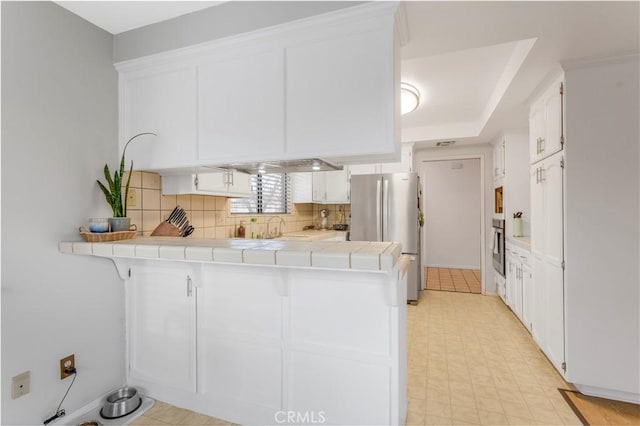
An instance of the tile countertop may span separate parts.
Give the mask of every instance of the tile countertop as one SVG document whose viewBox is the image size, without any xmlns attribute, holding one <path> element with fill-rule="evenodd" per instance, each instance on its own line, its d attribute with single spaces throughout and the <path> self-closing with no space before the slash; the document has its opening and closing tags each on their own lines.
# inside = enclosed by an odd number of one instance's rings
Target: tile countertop
<svg viewBox="0 0 640 426">
<path fill-rule="evenodd" d="M 531 242 L 530 237 L 520 237 L 506 236 L 506 241 L 515 245 L 527 251 L 531 251 Z"/>
<path fill-rule="evenodd" d="M 398 261 L 401 254 L 401 244 L 389 242 L 300 241 L 237 239 L 204 239 L 169 237 L 140 237 L 130 240 L 98 243 L 80 242 L 59 242 L 59 252 L 70 254 L 87 255 L 114 258 L 131 258 L 188 261 L 232 263 L 244 264 L 345 269 L 375 271 L 391 271 Z"/>
</svg>

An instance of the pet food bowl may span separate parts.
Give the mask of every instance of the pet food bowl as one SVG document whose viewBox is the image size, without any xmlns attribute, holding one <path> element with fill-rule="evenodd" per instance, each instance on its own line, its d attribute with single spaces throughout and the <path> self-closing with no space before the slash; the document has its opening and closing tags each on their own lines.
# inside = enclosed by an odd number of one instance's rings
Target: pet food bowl
<svg viewBox="0 0 640 426">
<path fill-rule="evenodd" d="M 142 403 L 142 399 L 138 393 L 136 388 L 130 387 L 125 387 L 117 390 L 107 396 L 105 403 L 100 412 L 100 416 L 106 419 L 114 419 L 126 416 L 139 408 Z"/>
</svg>

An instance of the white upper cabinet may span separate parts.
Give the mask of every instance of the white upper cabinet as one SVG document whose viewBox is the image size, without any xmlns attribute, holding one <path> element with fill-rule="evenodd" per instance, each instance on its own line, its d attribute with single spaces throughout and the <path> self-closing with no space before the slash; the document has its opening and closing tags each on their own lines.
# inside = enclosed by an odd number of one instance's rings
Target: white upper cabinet
<svg viewBox="0 0 640 426">
<path fill-rule="evenodd" d="M 187 194 L 216 195 L 230 197 L 248 197 L 252 195 L 251 180 L 251 175 L 234 171 L 224 171 L 220 172 L 214 172 L 182 175 L 168 175 L 162 176 L 162 195 Z"/>
<path fill-rule="evenodd" d="M 564 110 L 563 106 L 564 102 L 564 83 L 561 77 L 554 82 L 532 106 L 530 113 L 530 158 L 532 164 L 542 159 L 546 158 L 563 149 L 564 137 L 563 127 L 564 117 Z"/>
<path fill-rule="evenodd" d="M 289 181 L 292 186 L 291 194 L 292 194 L 292 203 L 313 203 L 313 174 L 308 172 L 302 172 L 298 173 L 292 173 L 288 174 L 290 180 Z"/>
<path fill-rule="evenodd" d="M 120 98 L 121 142 L 140 132 L 155 132 L 159 137 L 137 141 L 127 150 L 127 157 L 134 160 L 136 169 L 151 170 L 163 173 L 180 171 L 189 174 L 194 167 L 275 160 L 322 158 L 339 163 L 393 160 L 399 149 L 399 88 L 399 44 L 395 23 L 396 4 L 375 2 L 293 23 L 116 64 L 120 77 Z"/>
<path fill-rule="evenodd" d="M 350 176 L 347 166 L 345 169 L 337 171 L 313 172 L 313 193 L 312 198 L 313 202 L 328 204 L 346 204 L 350 202 Z"/>
<path fill-rule="evenodd" d="M 394 94 L 396 81 L 393 70 L 394 45 L 388 29 L 382 28 L 377 30 L 331 38 L 290 47 L 286 50 L 286 80 L 287 136 L 288 152 L 291 156 L 303 158 L 311 156 L 336 157 L 352 156 L 362 154 L 381 154 L 394 152 L 399 141 L 394 139 L 395 113 Z"/>
<path fill-rule="evenodd" d="M 157 133 L 157 137 L 150 136 L 138 139 L 130 144 L 126 153 L 127 164 L 133 159 L 135 169 L 150 170 L 184 166 L 192 163 L 196 160 L 197 122 L 196 115 L 197 105 L 196 72 L 194 67 L 176 67 L 141 71 L 120 75 L 121 92 L 120 97 L 121 106 L 120 111 L 120 150 L 124 148 L 124 143 L 138 133 L 149 132 Z"/>
<path fill-rule="evenodd" d="M 198 68 L 198 84 L 199 96 L 198 125 L 199 135 L 198 146 L 199 160 L 215 162 L 223 161 L 280 159 L 284 153 L 284 127 L 285 123 L 284 108 L 284 49 L 273 49 L 268 51 L 202 64 Z"/>
</svg>

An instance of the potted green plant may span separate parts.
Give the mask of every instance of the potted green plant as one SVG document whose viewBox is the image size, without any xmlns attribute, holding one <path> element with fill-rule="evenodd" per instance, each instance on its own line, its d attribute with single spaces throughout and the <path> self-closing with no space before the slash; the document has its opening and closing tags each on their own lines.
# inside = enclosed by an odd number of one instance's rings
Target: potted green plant
<svg viewBox="0 0 640 426">
<path fill-rule="evenodd" d="M 124 147 L 121 159 L 119 170 L 115 171 L 112 178 L 108 165 L 104 165 L 104 173 L 107 185 L 97 180 L 98 185 L 104 194 L 107 202 L 112 209 L 113 217 L 109 219 L 109 225 L 111 232 L 127 231 L 131 228 L 130 220 L 127 216 L 127 202 L 132 171 L 133 169 L 133 160 L 131 163 L 127 180 L 124 189 L 124 198 L 122 192 L 122 181 L 125 171 L 125 155 L 128 144 L 138 137 L 145 135 L 151 135 L 158 136 L 154 133 L 147 132 L 138 134 L 129 139 Z"/>
</svg>

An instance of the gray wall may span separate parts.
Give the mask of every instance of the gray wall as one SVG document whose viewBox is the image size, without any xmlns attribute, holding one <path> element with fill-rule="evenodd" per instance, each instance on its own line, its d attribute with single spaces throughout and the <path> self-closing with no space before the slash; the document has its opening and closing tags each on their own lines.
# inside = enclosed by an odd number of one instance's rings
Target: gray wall
<svg viewBox="0 0 640 426">
<path fill-rule="evenodd" d="M 140 28 L 114 35 L 114 63 L 166 51 L 255 30 L 344 8 L 358 5 L 367 2 L 331 1 L 281 1 L 277 2 L 261 1 L 234 1 Z"/>
<path fill-rule="evenodd" d="M 482 197 L 480 159 L 434 161 L 421 162 L 418 170 L 422 179 L 424 212 L 426 220 L 423 232 L 426 266 L 433 267 L 471 269 L 481 269 L 481 201 Z M 453 164 L 458 164 L 461 168 L 452 168 Z"/>
<path fill-rule="evenodd" d="M 117 163 L 117 75 L 112 64 L 112 36 L 51 2 L 2 2 L 2 165 L 2 260 L 2 424 L 39 424 L 53 413 L 72 379 L 60 380 L 58 362 L 63 357 L 75 352 L 79 375 L 63 406 L 69 413 L 124 383 L 124 298 L 122 281 L 118 279 L 114 265 L 109 260 L 58 254 L 58 241 L 79 240 L 77 229 L 90 216 L 109 216 L 109 210 L 95 183 L 106 161 L 114 167 Z M 11 400 L 10 377 L 31 370 L 31 393 L 15 400 Z"/>
</svg>

